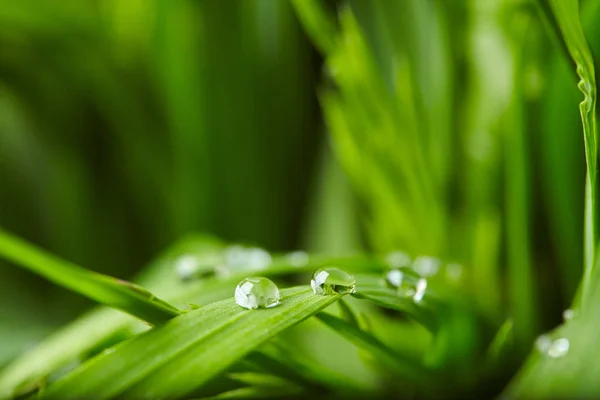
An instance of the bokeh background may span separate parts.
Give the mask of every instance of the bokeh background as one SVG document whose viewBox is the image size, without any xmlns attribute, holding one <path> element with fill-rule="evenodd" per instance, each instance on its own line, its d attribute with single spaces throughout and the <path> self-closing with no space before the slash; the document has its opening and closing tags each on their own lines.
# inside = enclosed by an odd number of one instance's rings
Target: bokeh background
<svg viewBox="0 0 600 400">
<path fill-rule="evenodd" d="M 402 250 L 460 262 L 467 267 L 469 293 L 492 317 L 523 309 L 515 299 L 528 304 L 519 318 L 527 320 L 535 310 L 526 339 L 556 324 L 573 296 L 581 273 L 584 161 L 575 72 L 557 38 L 551 34 L 534 2 L 522 0 L 358 0 L 324 2 L 335 22 L 331 33 L 301 24 L 292 3 L 284 0 L 0 0 L 0 226 L 86 268 L 128 279 L 175 239 L 194 231 L 209 232 L 229 241 L 251 242 L 277 252 L 298 249 L 333 252 Z M 0 366 L 90 305 L 87 301 L 5 263 L 0 263 Z M 599 51 L 598 1 L 582 2 L 582 13 L 592 48 Z"/>
</svg>

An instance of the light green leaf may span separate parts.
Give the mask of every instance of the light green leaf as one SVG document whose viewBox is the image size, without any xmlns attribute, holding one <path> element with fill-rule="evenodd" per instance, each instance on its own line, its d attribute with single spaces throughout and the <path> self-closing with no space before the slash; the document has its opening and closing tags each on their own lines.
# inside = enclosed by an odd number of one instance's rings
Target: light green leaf
<svg viewBox="0 0 600 400">
<path fill-rule="evenodd" d="M 342 295 L 332 296 L 315 296 L 309 288 L 297 287 L 281 291 L 281 304 L 271 309 L 261 310 L 246 310 L 236 305 L 234 299 L 230 298 L 187 313 L 170 321 L 164 325 L 137 336 L 95 357 L 63 379 L 56 382 L 41 392 L 42 398 L 80 398 L 92 396 L 99 399 L 122 395 L 129 398 L 147 398 L 180 397 L 193 391 L 264 342 L 289 327 L 302 321 L 339 299 Z"/>
</svg>

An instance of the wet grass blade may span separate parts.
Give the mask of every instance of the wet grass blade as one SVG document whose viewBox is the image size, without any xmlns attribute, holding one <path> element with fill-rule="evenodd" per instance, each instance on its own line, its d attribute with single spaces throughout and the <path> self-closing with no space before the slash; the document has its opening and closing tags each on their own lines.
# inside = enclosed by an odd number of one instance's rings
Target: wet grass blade
<svg viewBox="0 0 600 400">
<path fill-rule="evenodd" d="M 97 399 L 110 398 L 120 395 L 130 398 L 147 398 L 180 397 L 193 391 L 237 361 L 271 337 L 313 315 L 340 298 L 341 296 L 315 296 L 307 286 L 281 290 L 282 300 L 279 306 L 266 310 L 246 310 L 236 305 L 233 298 L 214 303 L 190 312 L 121 344 L 91 359 L 65 378 L 54 383 L 41 393 L 42 398 L 78 398 L 93 397 Z"/>
<path fill-rule="evenodd" d="M 133 283 L 93 272 L 60 259 L 41 250 L 28 243 L 0 230 L 0 256 L 18 265 L 44 277 L 53 282 L 100 303 L 123 311 L 155 325 L 162 324 L 181 313 L 167 302 L 157 298 L 145 289 Z"/>
</svg>

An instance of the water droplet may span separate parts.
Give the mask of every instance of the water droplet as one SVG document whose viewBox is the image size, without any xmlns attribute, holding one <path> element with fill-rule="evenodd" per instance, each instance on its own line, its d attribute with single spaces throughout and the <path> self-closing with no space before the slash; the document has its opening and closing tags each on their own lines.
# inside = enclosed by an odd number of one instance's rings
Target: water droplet
<svg viewBox="0 0 600 400">
<path fill-rule="evenodd" d="M 396 289 L 398 294 L 407 297 L 412 297 L 415 302 L 421 302 L 427 288 L 427 280 L 416 274 L 412 269 L 406 268 L 396 268 L 388 271 L 385 276 L 385 280 L 388 287 Z"/>
<path fill-rule="evenodd" d="M 436 258 L 432 257 L 425 256 L 417 257 L 413 263 L 413 269 L 420 275 L 424 277 L 429 277 L 435 275 L 438 271 L 440 267 L 440 260 Z"/>
<path fill-rule="evenodd" d="M 309 256 L 306 252 L 302 251 L 293 251 L 295 252 L 288 253 L 286 257 L 288 261 L 292 266 L 297 267 L 303 267 L 309 264 Z"/>
<path fill-rule="evenodd" d="M 260 270 L 268 267 L 272 261 L 271 255 L 264 249 L 253 247 L 248 248 L 237 245 L 228 247 L 225 251 L 225 263 L 228 268 L 232 270 L 240 270 L 249 269 Z"/>
<path fill-rule="evenodd" d="M 215 275 L 220 278 L 227 278 L 233 273 L 245 271 L 256 271 L 263 270 L 271 264 L 272 260 L 270 253 L 263 249 L 255 247 L 246 247 L 238 245 L 234 245 L 227 248 L 224 253 L 224 261 L 215 268 L 214 271 Z"/>
<path fill-rule="evenodd" d="M 220 251 L 215 253 L 205 253 L 197 255 L 195 254 L 185 254 L 181 256 L 175 261 L 174 266 L 175 271 L 179 278 L 184 281 L 208 276 L 215 273 L 215 266 L 223 263 L 224 259 L 223 255 Z"/>
<path fill-rule="evenodd" d="M 421 301 L 426 291 L 427 287 L 427 280 L 423 278 L 421 278 L 417 283 L 416 288 L 415 295 L 414 293 L 413 300 L 417 303 Z"/>
<path fill-rule="evenodd" d="M 324 295 L 355 293 L 355 279 L 353 275 L 346 270 L 336 267 L 325 267 L 317 270 L 313 275 L 311 282 L 311 286 L 315 294 Z"/>
<path fill-rule="evenodd" d="M 548 355 L 553 358 L 557 358 L 562 357 L 567 355 L 570 347 L 570 343 L 568 339 L 564 338 L 559 338 L 554 341 L 550 346 L 547 351 Z"/>
<path fill-rule="evenodd" d="M 549 335 L 545 334 L 543 334 L 538 337 L 535 342 L 535 346 L 538 351 L 542 353 L 546 353 L 549 349 L 552 343 L 552 341 Z"/>
<path fill-rule="evenodd" d="M 280 296 L 279 291 L 275 283 L 268 278 L 260 277 L 248 277 L 241 281 L 237 286 L 235 290 L 235 299 L 237 304 L 242 307 L 247 309 L 268 308 L 276 306 L 279 302 Z"/>
<path fill-rule="evenodd" d="M 448 281 L 456 283 L 460 281 L 463 275 L 463 271 L 464 269 L 462 265 L 457 263 L 450 263 L 446 265 L 445 270 Z"/>
<path fill-rule="evenodd" d="M 562 315 L 563 317 L 564 322 L 567 322 L 573 319 L 575 313 L 573 309 L 567 309 L 565 310 L 564 310 Z"/>
<path fill-rule="evenodd" d="M 192 278 L 196 273 L 198 269 L 198 260 L 195 256 L 191 255 L 182 255 L 175 263 L 175 269 L 178 276 L 183 280 L 187 280 Z"/>
<path fill-rule="evenodd" d="M 409 255 L 404 252 L 400 251 L 394 251 L 387 254 L 386 259 L 387 264 L 392 268 L 408 267 L 411 263 L 411 259 Z"/>
</svg>

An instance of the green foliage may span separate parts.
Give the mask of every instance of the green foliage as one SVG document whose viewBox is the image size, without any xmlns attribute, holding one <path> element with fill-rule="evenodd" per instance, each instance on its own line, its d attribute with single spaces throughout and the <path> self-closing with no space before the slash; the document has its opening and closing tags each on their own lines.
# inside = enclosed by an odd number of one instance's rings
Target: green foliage
<svg viewBox="0 0 600 400">
<path fill-rule="evenodd" d="M 0 0 L 0 327 L 0 398 L 304 398 L 311 397 L 494 398 L 500 395 L 517 398 L 590 397 L 599 394 L 597 365 L 589 355 L 598 325 L 598 204 L 595 54 L 600 50 L 600 2 L 513 0 L 318 0 L 90 1 Z M 234 303 L 235 285 L 248 276 L 267 276 L 281 288 L 281 304 L 268 309 L 246 310 Z M 334 265 L 349 270 L 357 280 L 355 293 L 318 296 L 307 287 L 314 270 Z M 388 268 L 399 268 L 400 284 L 389 282 Z M 561 324 L 561 312 L 570 306 L 573 318 Z M 550 346 L 560 338 L 569 345 L 560 352 Z M 143 269 L 154 252 L 171 245 Z M 578 87 L 584 96 L 577 116 Z M 99 306 L 76 317 L 93 301 Z"/>
</svg>

